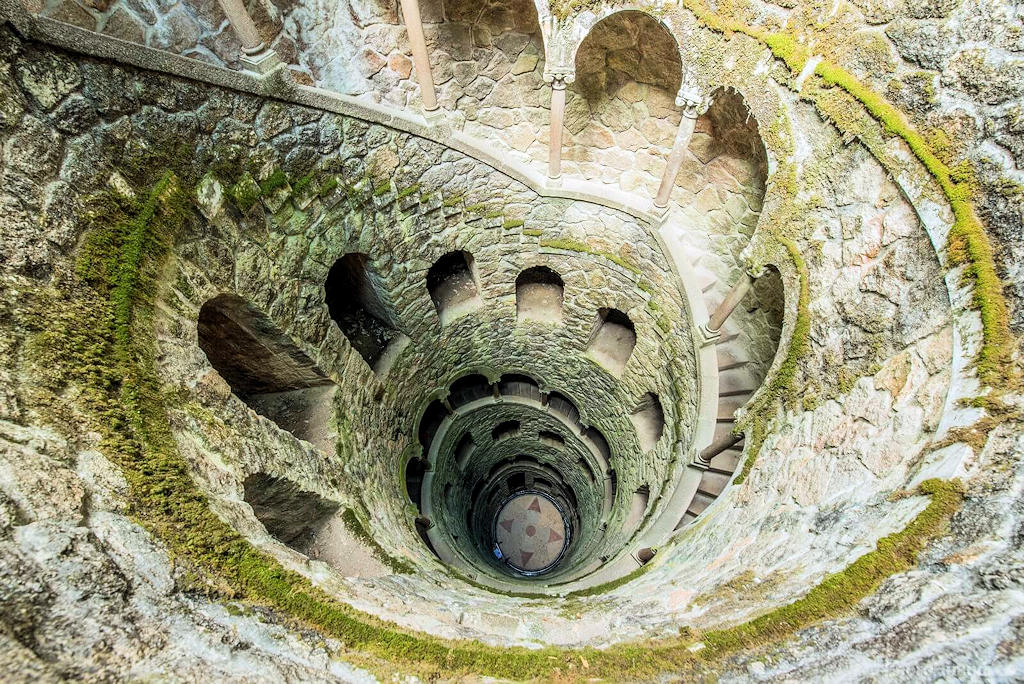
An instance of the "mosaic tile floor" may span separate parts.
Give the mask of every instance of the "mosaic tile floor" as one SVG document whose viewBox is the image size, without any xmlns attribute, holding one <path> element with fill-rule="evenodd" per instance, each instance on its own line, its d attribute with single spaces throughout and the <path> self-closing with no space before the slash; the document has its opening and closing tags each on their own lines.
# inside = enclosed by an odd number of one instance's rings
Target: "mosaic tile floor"
<svg viewBox="0 0 1024 684">
<path fill-rule="evenodd" d="M 499 513 L 495 532 L 498 546 L 505 560 L 515 568 L 529 572 L 534 572 L 546 569 L 556 561 L 566 544 L 564 521 L 561 514 L 551 501 L 537 494 L 529 493 L 514 498 L 507 502 Z"/>
</svg>

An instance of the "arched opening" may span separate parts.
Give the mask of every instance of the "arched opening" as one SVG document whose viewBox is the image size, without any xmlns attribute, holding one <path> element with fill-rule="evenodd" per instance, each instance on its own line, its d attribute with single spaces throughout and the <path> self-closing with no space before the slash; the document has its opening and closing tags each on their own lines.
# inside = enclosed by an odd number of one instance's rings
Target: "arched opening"
<svg viewBox="0 0 1024 684">
<path fill-rule="evenodd" d="M 628 316 L 619 310 L 602 308 L 598 313 L 598 317 L 587 347 L 588 356 L 615 376 L 620 378 L 636 344 L 636 337 L 634 325 Z"/>
<path fill-rule="evenodd" d="M 559 415 L 569 424 L 575 427 L 580 426 L 580 415 L 575 403 L 563 394 L 556 392 L 551 392 L 548 396 L 547 404 L 550 411 Z"/>
<path fill-rule="evenodd" d="M 540 430 L 538 433 L 538 439 L 541 444 L 557 449 L 561 450 L 565 448 L 565 440 L 558 434 L 554 432 L 545 430 Z"/>
<path fill-rule="evenodd" d="M 601 464 L 603 469 L 609 469 L 611 458 L 611 449 L 607 440 L 601 432 L 595 428 L 588 428 L 583 435 L 584 439 L 589 442 L 592 452 Z"/>
<path fill-rule="evenodd" d="M 509 476 L 508 481 L 508 490 L 511 495 L 527 487 L 526 473 L 522 471 L 518 471 Z"/>
<path fill-rule="evenodd" d="M 753 284 L 751 302 L 741 314 L 763 321 L 758 327 L 764 329 L 765 333 L 751 349 L 752 361 L 756 367 L 758 385 L 763 381 L 777 354 L 783 325 L 784 303 L 784 287 L 780 273 L 773 265 L 767 265 L 763 275 L 755 280 Z"/>
<path fill-rule="evenodd" d="M 528 376 L 517 374 L 508 374 L 502 376 L 499 383 L 499 393 L 504 396 L 528 398 L 538 402 L 542 399 L 538 383 Z"/>
<path fill-rule="evenodd" d="M 262 473 L 257 473 L 248 476 L 243 482 L 244 500 L 251 506 L 256 517 L 264 526 L 269 534 L 282 543 L 302 553 L 306 553 L 315 536 L 339 508 L 339 504 L 329 501 L 314 493 L 303 490 L 296 482 Z"/>
<path fill-rule="evenodd" d="M 642 188 L 651 195 L 656 190 L 663 162 L 673 143 L 682 112 L 674 102 L 682 80 L 682 69 L 677 40 L 662 23 L 645 12 L 627 10 L 614 13 L 594 25 L 577 50 L 575 58 L 576 82 L 568 88 L 565 121 L 568 134 L 563 152 L 563 166 L 587 178 L 617 185 L 624 190 L 634 192 Z"/>
<path fill-rule="evenodd" d="M 329 452 L 333 452 L 334 435 L 330 430 L 330 413 L 336 386 L 266 315 L 237 295 L 223 294 L 208 300 L 200 309 L 197 328 L 199 346 L 213 367 L 227 383 L 235 395 L 257 413 L 271 420 L 281 428 Z"/>
<path fill-rule="evenodd" d="M 426 408 L 420 421 L 418 431 L 419 442 L 425 451 L 429 449 L 434 438 L 444 419 L 448 415 L 448 411 L 444 404 L 437 400 L 433 400 Z"/>
<path fill-rule="evenodd" d="M 580 458 L 577 462 L 577 466 L 584 472 L 590 484 L 592 485 L 596 483 L 596 477 L 591 466 L 586 459 Z"/>
<path fill-rule="evenodd" d="M 471 374 L 460 378 L 451 384 L 449 388 L 449 403 L 454 407 L 462 406 L 478 400 L 493 396 L 492 385 L 486 376 L 479 374 Z"/>
<path fill-rule="evenodd" d="M 730 88 L 720 88 L 711 93 L 711 104 L 705 113 L 698 118 L 675 183 L 673 197 L 679 205 L 700 207 L 696 215 L 704 216 L 716 252 L 736 263 L 747 242 L 736 239 L 736 235 L 752 236 L 762 208 L 768 171 L 767 154 L 759 132 L 758 124 L 740 93 Z"/>
<path fill-rule="evenodd" d="M 627 532 L 631 532 L 635 531 L 642 521 L 647 510 L 650 496 L 649 486 L 645 484 L 636 489 L 631 498 L 630 508 L 624 523 L 624 528 Z"/>
<path fill-rule="evenodd" d="M 509 420 L 500 423 L 492 429 L 492 441 L 499 442 L 517 436 L 521 429 L 521 423 L 517 420 Z"/>
<path fill-rule="evenodd" d="M 329 271 L 325 284 L 326 302 L 330 315 L 354 348 L 371 368 L 375 368 L 387 348 L 399 335 L 389 306 L 385 304 L 386 292 L 382 279 L 371 268 L 368 255 L 361 253 L 349 253 L 337 260 Z"/>
<path fill-rule="evenodd" d="M 439 558 L 439 555 L 435 549 L 432 542 L 430 541 L 428 532 L 431 528 L 432 524 L 428 517 L 417 516 L 414 522 L 415 530 L 423 543 L 434 556 Z"/>
<path fill-rule="evenodd" d="M 630 419 L 634 426 L 639 444 L 643 453 L 653 449 L 661 438 L 664 430 L 665 423 L 663 410 L 660 401 L 654 393 L 647 393 L 641 399 L 630 415 Z"/>
<path fill-rule="evenodd" d="M 415 505 L 418 511 L 422 511 L 422 485 L 428 464 L 426 460 L 418 457 L 413 457 L 407 462 L 405 470 L 405 476 L 406 492 L 411 503 Z"/>
<path fill-rule="evenodd" d="M 564 290 L 563 280 L 553 269 L 542 266 L 538 266 L 522 271 L 516 281 L 516 293 L 517 317 L 518 321 L 531 320 L 545 322 L 559 322 L 561 318 Z"/>
<path fill-rule="evenodd" d="M 429 269 L 426 281 L 427 287 L 443 327 L 456 318 L 482 305 L 478 291 L 473 258 L 469 252 L 455 251 L 444 255 Z"/>
<path fill-rule="evenodd" d="M 467 433 L 461 438 L 455 450 L 456 464 L 460 471 L 464 471 L 472 455 L 476 451 L 476 446 L 473 438 L 471 434 Z"/>
</svg>

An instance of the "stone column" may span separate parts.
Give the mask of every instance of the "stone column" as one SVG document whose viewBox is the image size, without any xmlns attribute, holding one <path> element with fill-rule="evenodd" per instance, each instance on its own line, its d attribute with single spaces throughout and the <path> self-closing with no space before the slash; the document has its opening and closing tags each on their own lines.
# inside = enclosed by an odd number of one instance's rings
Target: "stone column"
<svg viewBox="0 0 1024 684">
<path fill-rule="evenodd" d="M 701 328 L 706 344 L 715 341 L 720 335 L 720 331 L 722 326 L 752 287 L 754 280 L 754 276 L 745 270 L 724 299 L 715 310 L 708 321 Z"/>
<path fill-rule="evenodd" d="M 242 0 L 219 0 L 220 5 L 241 43 L 242 56 L 241 61 L 247 70 L 263 74 L 267 73 L 281 63 L 273 49 L 268 48 L 266 44 L 262 39 L 254 22 L 248 12 Z"/>
<path fill-rule="evenodd" d="M 413 62 L 420 88 L 423 107 L 427 111 L 435 111 L 438 107 L 434 83 L 432 77 L 428 55 L 418 3 L 418 0 L 401 0 L 402 13 L 406 27 L 413 56 Z"/>
<path fill-rule="evenodd" d="M 696 120 L 700 113 L 699 109 L 702 99 L 696 87 L 692 85 L 684 85 L 676 98 L 676 104 L 683 108 L 682 116 L 672 148 L 667 161 L 667 166 L 654 202 L 655 207 L 665 208 L 668 204 L 676 179 L 695 127 Z"/>
<path fill-rule="evenodd" d="M 574 75 L 567 73 L 545 73 L 544 80 L 552 84 L 550 123 L 549 156 L 549 162 L 548 177 L 556 180 L 561 174 L 561 154 L 566 96 L 566 86 L 574 81 Z"/>
<path fill-rule="evenodd" d="M 669 199 L 695 127 L 696 117 L 696 110 L 692 110 L 694 115 L 689 114 L 691 110 L 687 109 L 683 113 L 672 148 L 667 161 L 667 166 L 653 204 L 659 208 L 664 208 L 668 205 Z"/>
<path fill-rule="evenodd" d="M 728 433 L 721 438 L 707 447 L 698 454 L 694 464 L 702 468 L 706 468 L 710 466 L 712 459 L 726 450 L 734 446 L 744 439 L 742 434 Z"/>
</svg>

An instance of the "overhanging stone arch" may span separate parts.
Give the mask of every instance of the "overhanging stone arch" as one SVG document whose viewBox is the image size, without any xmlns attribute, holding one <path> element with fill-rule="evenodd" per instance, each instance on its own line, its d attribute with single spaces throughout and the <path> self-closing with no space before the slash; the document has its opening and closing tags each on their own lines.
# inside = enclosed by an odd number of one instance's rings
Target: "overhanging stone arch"
<svg viewBox="0 0 1024 684">
<path fill-rule="evenodd" d="M 583 77 L 580 67 L 581 52 L 589 40 L 593 41 L 602 31 L 617 32 L 620 27 L 614 25 L 619 22 L 630 21 L 637 23 L 640 27 L 636 36 L 637 42 L 633 44 L 642 52 L 643 47 L 640 41 L 644 31 L 654 31 L 653 35 L 664 39 L 666 47 L 671 46 L 671 54 L 659 54 L 658 57 L 667 57 L 674 62 L 671 73 L 678 74 L 676 78 L 658 84 L 663 86 L 674 94 L 679 91 L 683 80 L 682 67 L 686 60 L 676 36 L 671 27 L 661 18 L 644 9 L 631 7 L 620 7 L 603 14 L 588 26 L 583 23 L 576 25 L 577 31 L 585 27 L 585 31 L 574 44 L 571 55 L 571 62 L 574 66 L 577 84 Z M 643 54 L 638 56 L 637 68 L 641 66 Z M 623 47 L 628 47 L 629 43 L 622 43 Z M 647 67 L 654 68 L 652 64 Z M 645 80 L 641 82 L 652 82 Z"/>
<path fill-rule="evenodd" d="M 682 112 L 675 102 L 683 81 L 683 62 L 677 39 L 665 25 L 646 12 L 626 9 L 609 14 L 594 24 L 576 47 L 572 64 L 576 80 L 567 87 L 565 125 L 567 134 L 562 155 L 566 168 L 588 178 L 619 185 L 622 190 L 633 193 L 643 186 L 642 194 L 653 196 L 656 187 L 637 162 L 646 156 L 663 159 L 671 150 Z"/>
<path fill-rule="evenodd" d="M 653 13 L 649 8 L 638 5 L 628 4 L 613 6 L 603 6 L 592 12 L 582 12 L 571 19 L 570 28 L 563 35 L 563 41 L 568 42 L 571 47 L 567 50 L 568 64 L 575 65 L 580 47 L 596 26 L 616 15 L 624 13 L 635 13 L 643 15 L 652 22 L 656 24 L 672 37 L 680 63 L 686 65 L 686 59 L 670 17 Z"/>
</svg>

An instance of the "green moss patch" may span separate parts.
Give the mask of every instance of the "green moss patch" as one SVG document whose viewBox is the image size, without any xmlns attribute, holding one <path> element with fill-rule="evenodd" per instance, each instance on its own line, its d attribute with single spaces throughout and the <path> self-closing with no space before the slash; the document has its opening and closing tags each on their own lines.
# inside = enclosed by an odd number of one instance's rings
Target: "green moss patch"
<svg viewBox="0 0 1024 684">
<path fill-rule="evenodd" d="M 849 613 L 856 604 L 876 590 L 887 577 L 914 568 L 918 555 L 928 542 L 941 534 L 963 501 L 963 492 L 958 482 L 932 480 L 921 483 L 920 492 L 931 497 L 929 504 L 902 530 L 884 537 L 877 542 L 875 550 L 863 555 L 842 571 L 830 575 L 801 599 L 738 626 L 705 633 L 704 642 L 708 648 L 701 652 L 703 658 L 714 658 L 729 652 L 757 647 L 771 641 L 790 636 L 797 630 L 820 621 Z"/>
<path fill-rule="evenodd" d="M 840 88 L 856 99 L 887 133 L 900 137 L 935 181 L 950 204 L 954 214 L 954 223 L 949 235 L 948 253 L 951 263 L 965 266 L 965 277 L 973 286 L 973 303 L 982 316 L 983 344 L 977 358 L 978 374 L 982 381 L 995 388 L 1019 383 L 1019 373 L 1012 363 L 1013 337 L 1010 330 L 1008 306 L 996 268 L 993 246 L 978 216 L 971 199 L 976 190 L 975 185 L 963 177 L 962 169 L 950 169 L 903 113 L 845 69 L 822 59 L 813 72 L 828 85 Z M 801 73 L 811 54 L 791 36 L 765 31 L 713 12 L 699 0 L 683 0 L 683 4 L 708 28 L 725 34 L 738 33 L 748 36 L 766 45 L 775 57 L 783 61 L 794 75 Z"/>
<path fill-rule="evenodd" d="M 584 243 L 567 238 L 559 238 L 541 240 L 540 246 L 588 254 L 602 257 L 635 274 L 640 275 L 641 271 L 638 267 L 619 255 L 610 252 L 594 249 Z"/>
</svg>

